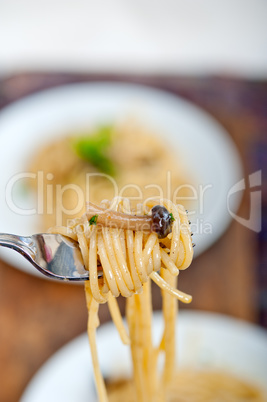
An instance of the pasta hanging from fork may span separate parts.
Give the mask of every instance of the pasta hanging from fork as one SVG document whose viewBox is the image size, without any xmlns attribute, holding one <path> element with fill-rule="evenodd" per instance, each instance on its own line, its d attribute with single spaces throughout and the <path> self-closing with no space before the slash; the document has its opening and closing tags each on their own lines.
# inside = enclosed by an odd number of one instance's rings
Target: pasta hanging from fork
<svg viewBox="0 0 267 402">
<path fill-rule="evenodd" d="M 193 251 L 190 228 L 186 212 L 183 206 L 174 204 L 168 200 L 150 201 L 143 205 L 138 205 L 138 212 L 131 211 L 129 199 L 123 198 L 116 198 L 111 201 L 103 201 L 99 207 L 89 203 L 86 213 L 81 218 L 77 219 L 68 227 L 51 228 L 51 231 L 62 234 L 78 241 L 82 254 L 85 267 L 89 272 L 89 279 L 85 286 L 89 314 L 88 331 L 97 386 L 100 401 L 108 401 L 103 380 L 100 370 L 96 352 L 95 330 L 99 324 L 98 317 L 98 305 L 107 302 L 114 322 L 124 343 L 131 343 L 135 376 L 137 384 L 137 392 L 139 400 L 149 400 L 148 390 L 141 386 L 140 369 L 140 362 L 136 356 L 137 333 L 134 321 L 138 315 L 136 309 L 137 300 L 150 299 L 150 278 L 162 289 L 163 299 L 163 311 L 165 318 L 164 340 L 172 330 L 176 312 L 175 298 L 188 304 L 192 297 L 176 289 L 176 278 L 180 270 L 186 269 L 192 261 Z M 171 377 L 174 367 L 173 346 L 173 340 L 165 345 L 165 360 L 164 381 Z M 125 329 L 116 299 L 120 295 L 127 297 L 127 318 L 130 334 L 130 339 Z M 151 308 L 148 301 L 148 306 L 143 306 L 146 316 L 141 319 L 151 321 Z M 156 382 L 151 369 L 150 381 Z M 159 351 L 153 351 L 155 359 Z M 102 270 L 102 277 L 98 276 Z M 159 348 L 164 349 L 161 343 Z"/>
</svg>

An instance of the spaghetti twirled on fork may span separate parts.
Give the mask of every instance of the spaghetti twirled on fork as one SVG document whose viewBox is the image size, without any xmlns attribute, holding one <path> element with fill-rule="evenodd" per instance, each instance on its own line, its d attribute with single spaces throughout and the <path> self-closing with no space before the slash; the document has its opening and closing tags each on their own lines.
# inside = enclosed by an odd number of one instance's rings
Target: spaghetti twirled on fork
<svg viewBox="0 0 267 402">
<path fill-rule="evenodd" d="M 190 296 L 176 289 L 178 271 L 188 267 L 192 261 L 193 251 L 190 228 L 186 212 L 183 206 L 173 204 L 170 200 L 151 201 L 139 207 L 137 214 L 131 209 L 129 200 L 124 198 L 116 198 L 111 201 L 103 201 L 100 207 L 89 204 L 86 213 L 80 218 L 75 220 L 69 228 L 61 227 L 55 227 L 50 230 L 55 233 L 61 233 L 78 241 L 83 257 L 85 268 L 89 270 L 89 280 L 85 284 L 87 304 L 89 313 L 88 326 L 88 331 L 98 395 L 101 402 L 108 400 L 97 357 L 95 332 L 99 324 L 98 315 L 99 304 L 108 303 L 110 313 L 124 343 L 131 343 L 134 377 L 138 401 L 150 401 L 155 400 L 159 387 L 164 388 L 172 379 L 175 366 L 174 358 L 175 342 L 175 321 L 177 310 L 177 304 L 176 299 L 186 303 L 192 301 Z M 152 320 L 151 279 L 161 288 L 163 301 L 163 313 L 165 326 L 161 342 L 158 347 L 153 347 L 151 330 Z M 127 298 L 126 311 L 129 334 L 124 326 L 116 299 L 120 294 Z M 157 371 L 157 361 L 160 350 L 165 354 L 164 372 L 160 374 Z M 102 276 L 98 277 L 101 270 Z"/>
</svg>

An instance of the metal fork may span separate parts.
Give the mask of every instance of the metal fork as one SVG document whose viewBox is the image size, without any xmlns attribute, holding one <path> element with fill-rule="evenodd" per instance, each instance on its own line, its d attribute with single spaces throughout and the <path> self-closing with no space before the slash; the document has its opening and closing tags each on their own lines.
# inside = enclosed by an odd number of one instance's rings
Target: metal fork
<svg viewBox="0 0 267 402">
<path fill-rule="evenodd" d="M 89 274 L 87 270 L 85 270 L 81 253 L 77 242 L 62 235 L 58 234 L 51 234 L 41 233 L 26 237 L 10 234 L 0 233 L 0 246 L 7 247 L 12 249 L 18 252 L 26 258 L 35 268 L 48 277 L 60 280 L 75 281 L 84 281 L 89 279 Z M 99 276 L 102 276 L 102 272 L 99 272 Z"/>
</svg>

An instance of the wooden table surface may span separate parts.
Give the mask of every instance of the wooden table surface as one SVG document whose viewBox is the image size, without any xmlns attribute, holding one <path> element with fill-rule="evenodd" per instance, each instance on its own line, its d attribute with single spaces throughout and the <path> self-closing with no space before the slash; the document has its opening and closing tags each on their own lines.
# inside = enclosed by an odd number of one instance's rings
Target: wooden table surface
<svg viewBox="0 0 267 402">
<path fill-rule="evenodd" d="M 87 316 L 83 286 L 77 285 L 58 283 L 28 275 L 0 261 L 0 402 L 17 402 L 28 382 L 42 364 L 58 349 L 72 339 L 86 330 Z M 199 309 L 227 314 L 253 322 L 258 322 L 257 288 L 257 238 L 256 234 L 236 222 L 232 222 L 225 234 L 207 251 L 195 259 L 190 269 L 181 273 L 178 288 L 193 295 L 193 302 L 186 308 Z M 250 172 L 251 167 L 246 156 L 254 137 L 255 131 L 248 129 L 254 124 L 250 116 L 239 118 L 228 109 L 210 102 L 210 107 L 206 106 L 225 126 L 233 137 L 242 156 L 246 172 Z M 246 191 L 240 208 L 239 215 L 248 216 L 249 210 L 249 195 Z M 110 319 L 106 306 L 101 306 L 100 313 L 101 323 Z M 159 308 L 160 298 L 159 291 L 154 289 L 155 307 Z M 123 299 L 121 303 L 123 310 Z"/>
</svg>

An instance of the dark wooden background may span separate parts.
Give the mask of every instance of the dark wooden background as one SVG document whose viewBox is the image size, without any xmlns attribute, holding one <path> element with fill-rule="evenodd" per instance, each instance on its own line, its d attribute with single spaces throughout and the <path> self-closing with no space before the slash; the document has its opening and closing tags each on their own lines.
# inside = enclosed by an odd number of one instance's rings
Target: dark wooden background
<svg viewBox="0 0 267 402">
<path fill-rule="evenodd" d="M 63 345 L 86 330 L 87 318 L 83 286 L 58 283 L 28 275 L 0 261 L 0 402 L 17 402 L 28 382 L 42 364 L 57 350 Z M 28 73 L 5 78 L 0 83 L 0 108 L 13 101 L 38 90 L 70 82 L 101 80 L 120 80 L 141 83 L 165 89 L 185 97 L 199 105 L 216 117 L 231 135 L 242 157 L 246 176 L 263 167 L 266 161 L 263 151 L 266 147 L 267 120 L 265 114 L 267 107 L 267 82 L 249 82 L 231 78 L 211 77 L 196 78 L 180 77 L 126 77 L 66 74 Z M 179 281 L 179 288 L 193 295 L 193 302 L 186 308 L 199 309 L 222 313 L 266 326 L 267 316 L 265 311 L 267 282 L 264 248 L 266 235 L 262 231 L 260 236 L 234 221 L 218 242 L 203 254 L 195 259 L 191 268 L 181 273 Z M 249 217 L 249 194 L 246 190 L 238 215 Z M 101 321 L 104 322 L 110 318 L 106 306 L 102 306 L 100 312 Z M 154 290 L 156 308 L 160 305 L 159 291 Z M 121 300 L 122 310 L 125 303 Z"/>
</svg>

